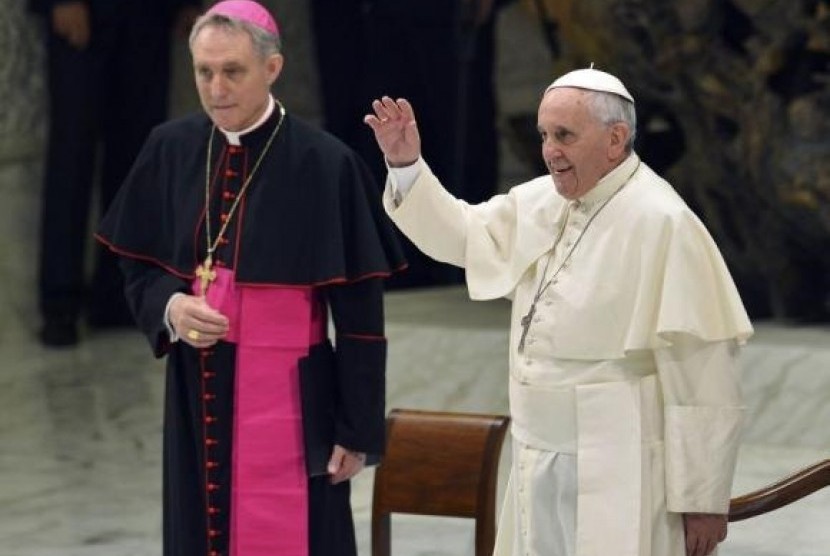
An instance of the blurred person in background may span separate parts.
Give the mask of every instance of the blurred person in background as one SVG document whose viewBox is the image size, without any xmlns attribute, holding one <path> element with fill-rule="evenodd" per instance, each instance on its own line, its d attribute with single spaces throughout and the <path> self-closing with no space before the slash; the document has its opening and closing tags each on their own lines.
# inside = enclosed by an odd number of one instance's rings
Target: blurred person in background
<svg viewBox="0 0 830 556">
<path fill-rule="evenodd" d="M 133 325 L 123 294 L 123 282 L 114 256 L 96 245 L 91 280 L 87 276 L 91 214 L 101 215 L 114 196 L 152 127 L 166 119 L 172 38 L 176 34 L 184 38 L 199 9 L 199 0 L 29 0 L 30 10 L 42 16 L 46 38 L 49 119 L 42 198 L 38 292 L 42 326 L 38 337 L 45 346 L 70 346 L 79 342 L 79 321 L 84 317 L 91 328 L 123 327 Z M 98 201 L 97 210 L 92 208 L 92 198 Z"/>
</svg>

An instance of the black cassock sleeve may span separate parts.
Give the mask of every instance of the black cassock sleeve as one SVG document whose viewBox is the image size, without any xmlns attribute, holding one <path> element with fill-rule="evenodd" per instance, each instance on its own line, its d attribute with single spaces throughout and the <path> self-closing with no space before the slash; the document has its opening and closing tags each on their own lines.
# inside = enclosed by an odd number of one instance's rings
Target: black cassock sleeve
<svg viewBox="0 0 830 556">
<path fill-rule="evenodd" d="M 330 288 L 328 294 L 329 303 L 336 334 L 335 341 L 336 381 L 339 395 L 336 405 L 335 442 L 349 449 L 376 455 L 383 453 L 385 434 L 385 373 L 387 346 L 384 330 L 383 284 L 381 278 L 372 278 Z"/>
<path fill-rule="evenodd" d="M 125 277 L 125 295 L 131 310 L 140 330 L 144 333 L 148 340 L 156 357 L 162 357 L 168 352 L 170 341 L 169 334 L 164 322 L 164 311 L 171 296 L 178 292 L 187 292 L 187 283 L 182 279 L 155 265 L 127 257 L 122 257 L 120 263 L 122 271 Z"/>
<path fill-rule="evenodd" d="M 378 463 L 385 446 L 385 381 L 386 343 L 383 330 L 383 285 L 380 277 L 326 287 L 326 299 L 331 310 L 335 331 L 335 347 L 328 342 L 312 347 L 310 355 L 300 361 L 300 372 L 307 467 L 310 475 L 324 475 L 333 444 L 338 444 L 349 450 L 366 453 L 368 464 Z"/>
</svg>

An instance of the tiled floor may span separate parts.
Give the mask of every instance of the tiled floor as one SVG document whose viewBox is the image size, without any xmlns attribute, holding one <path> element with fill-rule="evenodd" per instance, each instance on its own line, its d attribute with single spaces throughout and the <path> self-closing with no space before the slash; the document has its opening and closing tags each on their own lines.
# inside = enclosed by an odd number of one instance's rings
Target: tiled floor
<svg viewBox="0 0 830 556">
<path fill-rule="evenodd" d="M 35 162 L 0 163 L 0 464 L 0 556 L 152 556 L 160 554 L 160 435 L 163 366 L 152 358 L 142 338 L 129 332 L 87 335 L 79 348 L 48 352 L 32 340 L 37 321 L 34 309 L 34 239 L 37 235 L 39 176 Z M 387 301 L 389 352 L 388 406 L 506 413 L 506 302 L 471 303 L 459 288 L 390 294 Z M 751 490 L 830 455 L 830 327 L 806 329 L 759 323 L 758 332 L 744 354 L 744 387 L 750 412 L 735 483 L 735 494 Z M 830 556 L 830 489 L 821 492 L 773 514 L 733 525 L 720 556 Z M 533 111 L 541 87 L 548 81 L 547 56 L 537 29 L 518 8 L 505 10 L 500 28 L 499 97 L 502 113 Z M 442 556 L 472 554 L 472 524 L 461 519 L 393 517 L 393 549 L 396 556 Z M 353 498 L 361 555 L 368 556 L 372 473 L 368 470 L 355 480 Z M 308 53 L 294 45 L 294 80 L 302 83 L 290 105 L 296 110 L 314 113 L 309 94 Z M 505 148 L 502 172 L 512 184 L 524 170 Z M 306 4 L 280 1 L 292 21 L 303 16 Z M 300 20 L 285 30 L 299 44 L 309 34 Z M 185 100 L 174 95 L 174 105 L 193 103 L 190 81 L 176 89 L 190 94 Z M 501 462 L 501 486 L 508 466 L 509 440 Z"/>
<path fill-rule="evenodd" d="M 147 556 L 160 554 L 160 430 L 163 366 L 151 358 L 143 339 L 133 332 L 88 335 L 79 347 L 63 351 L 44 350 L 31 340 L 30 325 L 17 319 L 13 333 L 4 328 L 0 382 L 0 554 L 8 556 Z M 504 371 L 506 302 L 472 303 L 459 288 L 388 294 L 387 309 L 390 344 L 389 407 L 435 408 L 462 411 L 505 412 L 507 402 Z M 735 491 L 745 492 L 830 454 L 830 332 L 826 329 L 789 329 L 761 324 L 757 338 L 745 351 L 745 386 L 752 418 L 740 459 Z M 821 492 L 774 514 L 734 525 L 721 551 L 721 556 L 827 556 L 830 552 L 830 492 Z M 472 524 L 462 519 L 393 517 L 394 550 L 398 556 L 429 556 L 472 554 Z M 353 497 L 361 554 L 369 555 L 369 525 L 372 475 L 369 471 L 356 479 Z M 15 322 L 19 313 L 9 300 L 25 300 L 29 293 L 20 291 L 9 294 L 1 310 L 4 323 Z M 503 484 L 507 463 L 506 449 L 501 468 Z"/>
</svg>

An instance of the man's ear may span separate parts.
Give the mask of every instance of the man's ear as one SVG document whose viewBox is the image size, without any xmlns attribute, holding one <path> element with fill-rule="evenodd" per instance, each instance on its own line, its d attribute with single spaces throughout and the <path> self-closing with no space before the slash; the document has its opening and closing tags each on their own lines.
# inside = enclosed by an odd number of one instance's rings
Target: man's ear
<svg viewBox="0 0 830 556">
<path fill-rule="evenodd" d="M 609 159 L 616 160 L 625 155 L 625 147 L 631 135 L 630 128 L 624 123 L 618 122 L 610 126 L 611 138 L 608 149 L 608 153 Z"/>
<path fill-rule="evenodd" d="M 269 84 L 273 85 L 278 78 L 283 68 L 284 58 L 280 53 L 276 53 L 271 55 L 270 55 L 266 61 L 266 70 L 269 76 Z"/>
</svg>

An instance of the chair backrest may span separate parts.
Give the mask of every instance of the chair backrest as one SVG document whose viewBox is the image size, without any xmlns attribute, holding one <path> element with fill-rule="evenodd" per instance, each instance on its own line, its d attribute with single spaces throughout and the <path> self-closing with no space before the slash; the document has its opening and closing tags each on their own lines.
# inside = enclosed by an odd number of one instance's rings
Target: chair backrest
<svg viewBox="0 0 830 556">
<path fill-rule="evenodd" d="M 509 420 L 508 416 L 393 409 L 387 418 L 387 443 L 385 455 L 375 472 L 372 517 L 372 556 L 389 556 L 391 547 L 390 528 L 390 513 L 398 513 L 475 518 L 475 556 L 491 556 L 495 540 L 495 511 L 499 459 Z"/>
<path fill-rule="evenodd" d="M 815 464 L 789 477 L 763 488 L 732 499 L 730 504 L 729 515 L 729 521 L 738 521 L 769 512 L 791 503 L 830 485 L 830 459 Z"/>
</svg>

